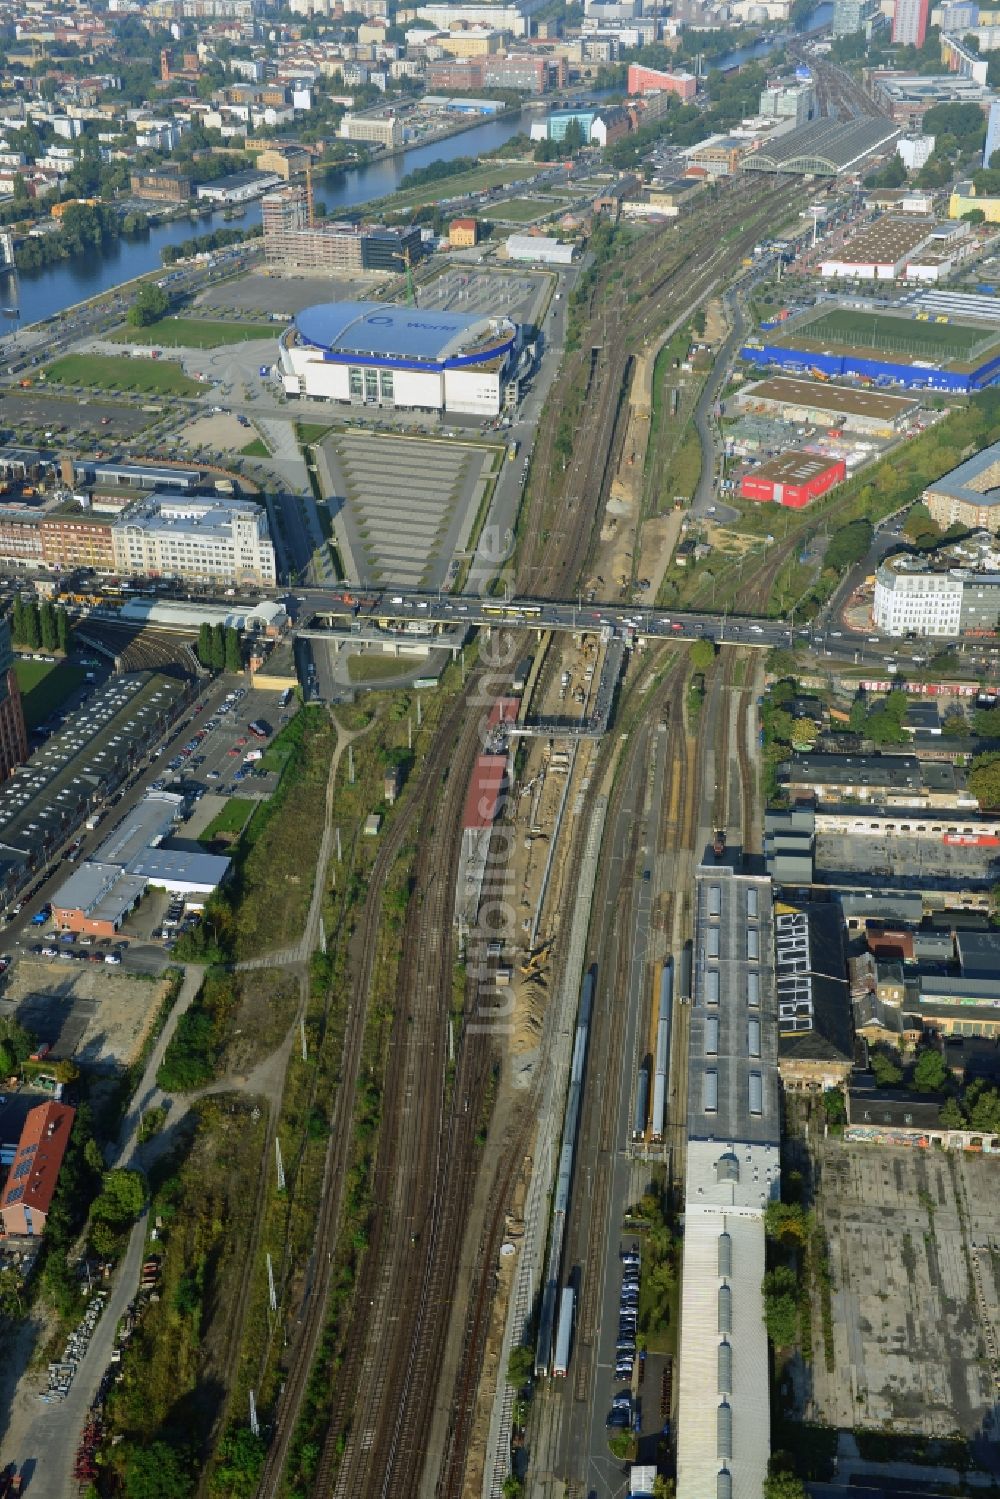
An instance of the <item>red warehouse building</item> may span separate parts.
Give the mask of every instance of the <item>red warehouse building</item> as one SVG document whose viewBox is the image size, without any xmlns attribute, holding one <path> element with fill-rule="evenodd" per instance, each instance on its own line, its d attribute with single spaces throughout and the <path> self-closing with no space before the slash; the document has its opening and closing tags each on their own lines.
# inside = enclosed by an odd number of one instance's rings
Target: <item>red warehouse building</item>
<svg viewBox="0 0 1000 1499">
<path fill-rule="evenodd" d="M 769 463 L 744 475 L 740 484 L 740 494 L 743 498 L 758 501 L 771 501 L 793 508 L 803 508 L 813 500 L 828 492 L 847 478 L 845 461 L 805 452 L 792 451 L 781 455 Z"/>
</svg>

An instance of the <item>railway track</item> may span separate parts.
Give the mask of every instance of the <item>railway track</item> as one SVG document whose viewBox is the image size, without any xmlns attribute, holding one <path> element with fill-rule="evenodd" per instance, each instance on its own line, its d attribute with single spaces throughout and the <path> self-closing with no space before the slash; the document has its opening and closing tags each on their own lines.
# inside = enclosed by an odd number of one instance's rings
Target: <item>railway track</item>
<svg viewBox="0 0 1000 1499">
<path fill-rule="evenodd" d="M 361 934 L 362 954 L 354 989 L 314 1258 L 316 1276 L 281 1403 L 260 1495 L 274 1496 L 325 1318 L 330 1254 L 336 1242 L 352 1133 L 352 1111 L 379 926 L 381 890 L 417 811 L 434 820 L 430 836 L 422 838 L 406 925 L 375 1178 L 377 1206 L 355 1289 L 351 1315 L 340 1339 L 333 1409 L 311 1491 L 319 1499 L 335 1494 L 357 1499 L 416 1492 L 428 1461 L 427 1438 L 436 1399 L 452 1412 L 436 1491 L 445 1499 L 459 1494 L 488 1317 L 491 1285 L 504 1209 L 534 1122 L 529 1106 L 516 1116 L 496 1156 L 491 1204 L 468 1287 L 462 1354 L 453 1390 L 437 1389 L 462 1244 L 480 1166 L 476 1101 L 489 1096 L 496 1061 L 492 1037 L 467 1028 L 459 1045 L 452 1088 L 446 1093 L 447 1022 L 451 993 L 451 910 L 459 819 L 476 730 L 465 689 L 436 737 L 405 819 L 396 819 L 371 875 Z M 576 485 L 571 524 L 553 532 L 536 525 L 518 573 L 537 571 L 532 590 L 559 593 L 573 586 L 588 558 L 617 448 L 635 318 L 615 327 L 607 351 L 598 350 L 590 374 L 596 418 L 582 429 L 568 480 Z M 652 287 L 658 316 L 664 297 L 681 302 L 711 286 L 742 251 L 743 236 L 681 277 L 657 268 L 651 246 L 638 285 Z M 781 203 L 791 192 L 785 185 L 741 191 L 740 201 Z"/>
<path fill-rule="evenodd" d="M 343 1190 L 353 1137 L 352 1122 L 368 1006 L 358 1002 L 349 1007 L 340 1068 L 340 1083 L 335 1100 L 313 1253 L 314 1279 L 301 1312 L 290 1367 L 274 1415 L 274 1433 L 257 1491 L 261 1499 L 273 1499 L 278 1494 L 293 1430 L 325 1321 L 331 1258 L 337 1239 L 342 1206 Z M 392 822 L 377 855 L 369 879 L 369 890 L 361 923 L 361 946 L 356 993 L 367 996 L 375 961 L 381 914 L 381 894 L 384 883 L 424 805 L 424 800 L 434 782 L 445 773 L 452 744 L 448 736 L 457 733 L 464 711 L 464 700 L 460 697 L 450 710 L 413 787 L 413 793 Z M 477 678 L 470 677 L 469 692 Z"/>
</svg>

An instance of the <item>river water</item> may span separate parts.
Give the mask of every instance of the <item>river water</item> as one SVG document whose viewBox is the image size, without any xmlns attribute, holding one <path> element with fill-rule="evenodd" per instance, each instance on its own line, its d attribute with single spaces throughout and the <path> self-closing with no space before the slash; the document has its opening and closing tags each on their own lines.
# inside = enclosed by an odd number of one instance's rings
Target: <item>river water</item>
<svg viewBox="0 0 1000 1499">
<path fill-rule="evenodd" d="M 200 216 L 195 223 L 187 218 L 155 226 L 144 236 L 119 240 L 103 250 L 17 277 L 0 275 L 0 304 L 19 306 L 22 325 L 41 320 L 127 280 L 162 266 L 161 249 L 224 225 L 223 213 Z M 481 155 L 499 147 L 526 125 L 518 117 L 489 121 L 441 141 L 411 148 L 403 154 L 353 169 L 327 183 L 318 177 L 315 186 L 316 201 L 324 203 L 331 215 L 392 193 L 407 173 L 435 161 Z M 755 46 L 713 61 L 713 67 L 731 67 L 766 55 L 778 42 L 762 41 Z M 260 201 L 248 204 L 245 216 L 233 221 L 235 227 L 248 227 L 260 221 Z M 833 5 L 824 2 L 812 16 L 810 30 L 828 23 Z"/>
</svg>

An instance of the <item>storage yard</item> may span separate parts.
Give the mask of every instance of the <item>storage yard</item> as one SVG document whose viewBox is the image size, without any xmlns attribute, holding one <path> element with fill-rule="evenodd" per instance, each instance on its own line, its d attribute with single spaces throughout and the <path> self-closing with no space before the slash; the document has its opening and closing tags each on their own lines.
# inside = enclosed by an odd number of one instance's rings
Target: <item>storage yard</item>
<svg viewBox="0 0 1000 1499">
<path fill-rule="evenodd" d="M 812 1366 L 814 1385 L 806 1416 L 842 1428 L 862 1426 L 926 1437 L 961 1435 L 996 1442 L 995 1388 L 987 1356 L 987 1343 L 995 1350 L 1000 1332 L 1000 1304 L 994 1267 L 997 1244 L 995 1211 L 996 1171 L 992 1161 L 960 1154 L 844 1145 L 831 1139 L 820 1146 L 818 1164 L 822 1184 L 817 1215 L 828 1242 L 833 1278 L 834 1369 L 818 1358 Z"/>
</svg>

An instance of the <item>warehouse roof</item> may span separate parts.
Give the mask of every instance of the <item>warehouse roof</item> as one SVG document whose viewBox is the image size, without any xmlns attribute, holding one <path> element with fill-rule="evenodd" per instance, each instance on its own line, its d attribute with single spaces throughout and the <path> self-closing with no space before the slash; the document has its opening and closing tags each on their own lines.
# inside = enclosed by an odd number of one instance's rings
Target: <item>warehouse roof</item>
<svg viewBox="0 0 1000 1499">
<path fill-rule="evenodd" d="M 956 934 L 956 943 L 963 976 L 974 977 L 1000 977 L 1000 932 L 993 930 L 982 930 L 978 931 L 960 930 Z"/>
<path fill-rule="evenodd" d="M 513 337 L 515 327 L 506 318 L 485 318 L 482 314 L 420 309 L 375 302 L 342 301 L 320 304 L 304 309 L 296 316 L 295 327 L 303 342 L 331 352 L 386 357 L 403 357 L 433 362 L 442 360 L 494 338 Z"/>
<path fill-rule="evenodd" d="M 795 485 L 807 484 L 841 465 L 840 460 L 799 450 L 788 450 L 753 471 L 753 478 L 769 480 L 782 484 Z"/>
<path fill-rule="evenodd" d="M 796 172 L 832 175 L 849 170 L 861 161 L 889 145 L 901 132 L 901 127 L 887 120 L 870 118 L 846 121 L 825 118 L 800 127 L 768 142 L 742 162 L 743 170 Z"/>
<path fill-rule="evenodd" d="M 917 413 L 921 403 L 914 398 L 887 394 L 877 391 L 784 376 L 775 376 L 745 387 L 739 398 L 740 404 L 764 401 L 815 409 L 822 412 L 869 417 L 873 420 L 894 422 Z"/>
<path fill-rule="evenodd" d="M 902 260 L 928 238 L 934 227 L 933 221 L 919 218 L 883 218 L 854 236 L 842 248 L 823 257 L 824 263 L 833 263 L 863 265 L 870 264 L 895 264 Z"/>
</svg>

